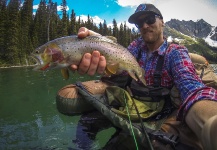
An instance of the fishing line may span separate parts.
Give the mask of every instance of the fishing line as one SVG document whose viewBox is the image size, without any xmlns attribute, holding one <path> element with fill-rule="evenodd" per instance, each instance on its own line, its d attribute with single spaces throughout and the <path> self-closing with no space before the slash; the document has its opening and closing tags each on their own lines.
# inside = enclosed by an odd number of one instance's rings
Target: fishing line
<svg viewBox="0 0 217 150">
<path fill-rule="evenodd" d="M 128 117 L 130 124 L 131 129 L 133 136 L 134 141 L 136 146 L 136 149 L 139 150 L 138 147 L 137 140 L 136 142 L 135 134 L 133 130 L 132 124 L 129 112 L 129 109 L 127 105 L 128 105 L 126 99 L 125 94 L 123 93 L 126 106 L 126 110 L 127 110 Z"/>
<path fill-rule="evenodd" d="M 140 115 L 137 107 L 135 102 L 131 91 L 129 87 L 127 85 L 127 90 L 131 97 L 133 104 L 135 107 L 135 109 L 139 118 L 141 124 L 142 130 L 145 135 L 145 137 L 148 141 L 148 143 L 150 150 L 154 150 L 152 145 L 148 134 L 145 127 L 144 126 L 143 122 Z"/>
</svg>

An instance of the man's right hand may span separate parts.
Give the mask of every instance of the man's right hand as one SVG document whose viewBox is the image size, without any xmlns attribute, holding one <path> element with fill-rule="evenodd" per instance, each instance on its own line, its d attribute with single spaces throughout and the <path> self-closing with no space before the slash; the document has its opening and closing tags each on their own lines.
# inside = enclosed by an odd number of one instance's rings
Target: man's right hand
<svg viewBox="0 0 217 150">
<path fill-rule="evenodd" d="M 104 73 L 106 66 L 106 60 L 104 56 L 101 56 L 99 51 L 96 50 L 91 53 L 93 54 L 89 53 L 85 53 L 83 56 L 81 61 L 79 65 L 74 65 L 72 64 L 70 68 L 74 71 L 75 70 L 79 70 L 77 71 L 81 74 L 83 74 L 87 73 L 89 75 L 94 75 L 95 73 L 102 74 Z M 84 38 L 91 35 L 101 35 L 97 33 L 84 27 L 81 27 L 78 32 L 78 38 Z"/>
</svg>

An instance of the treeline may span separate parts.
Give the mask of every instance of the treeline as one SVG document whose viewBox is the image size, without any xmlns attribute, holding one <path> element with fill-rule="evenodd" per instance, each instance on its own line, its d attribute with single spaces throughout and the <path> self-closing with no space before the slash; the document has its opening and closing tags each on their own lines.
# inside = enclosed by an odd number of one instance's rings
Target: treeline
<svg viewBox="0 0 217 150">
<path fill-rule="evenodd" d="M 83 26 L 84 26 L 103 35 L 115 36 L 120 44 L 127 47 L 134 38 L 138 37 L 138 33 L 132 30 L 126 26 L 126 22 L 118 26 L 116 21 L 114 18 L 112 27 L 107 25 L 106 20 L 98 25 L 94 23 L 92 18 L 88 15 L 87 21 L 83 21 L 80 17 L 76 21 L 76 14 L 73 9 L 70 14 L 66 11 L 67 5 L 66 0 L 62 0 L 61 4 L 62 8 L 61 15 L 57 10 L 57 3 L 52 2 L 52 0 L 47 1 L 45 0 L 41 0 L 37 11 L 33 15 L 33 0 L 26 0 L 21 4 L 21 0 L 0 0 L 0 66 L 25 65 L 27 64 L 29 54 L 37 47 L 49 41 L 59 37 L 77 34 L 78 29 Z"/>
</svg>

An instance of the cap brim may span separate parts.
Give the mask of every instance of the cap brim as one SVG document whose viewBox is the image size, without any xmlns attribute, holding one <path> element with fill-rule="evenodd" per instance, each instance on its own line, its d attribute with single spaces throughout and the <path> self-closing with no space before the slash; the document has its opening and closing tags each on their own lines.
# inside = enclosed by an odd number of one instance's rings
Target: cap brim
<svg viewBox="0 0 217 150">
<path fill-rule="evenodd" d="M 138 12 L 137 12 L 130 16 L 128 20 L 129 23 L 136 23 L 139 17 L 140 16 L 144 14 L 151 13 L 155 13 L 151 11 L 140 11 Z"/>
</svg>

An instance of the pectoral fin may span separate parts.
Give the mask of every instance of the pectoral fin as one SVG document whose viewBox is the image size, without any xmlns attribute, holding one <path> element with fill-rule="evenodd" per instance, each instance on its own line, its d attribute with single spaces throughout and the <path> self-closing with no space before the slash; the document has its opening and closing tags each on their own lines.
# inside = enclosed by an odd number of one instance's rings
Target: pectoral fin
<svg viewBox="0 0 217 150">
<path fill-rule="evenodd" d="M 117 63 L 113 64 L 110 64 L 106 66 L 107 73 L 108 72 L 110 72 L 112 74 L 116 74 L 119 67 L 119 64 Z"/>
<path fill-rule="evenodd" d="M 63 77 L 63 78 L 67 80 L 69 77 L 69 72 L 67 68 L 63 68 L 62 70 L 61 68 L 61 73 Z"/>
<path fill-rule="evenodd" d="M 113 74 L 106 68 L 104 72 L 106 76 L 111 76 Z"/>
</svg>

